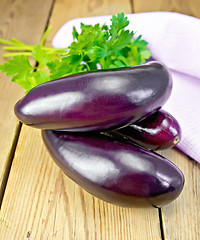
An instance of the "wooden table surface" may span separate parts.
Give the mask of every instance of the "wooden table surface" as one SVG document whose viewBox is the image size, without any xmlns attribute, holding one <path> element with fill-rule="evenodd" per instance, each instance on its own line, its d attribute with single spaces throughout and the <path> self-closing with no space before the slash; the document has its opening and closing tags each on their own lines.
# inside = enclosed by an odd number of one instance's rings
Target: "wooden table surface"
<svg viewBox="0 0 200 240">
<path fill-rule="evenodd" d="M 200 165 L 182 153 L 174 149 L 162 151 L 161 153 L 177 165 L 183 172 L 186 180 L 184 190 L 177 200 L 161 209 L 127 209 L 114 206 L 97 199 L 83 190 L 64 175 L 50 157 L 43 144 L 40 131 L 20 124 L 14 115 L 13 111 L 14 103 L 24 95 L 24 90 L 13 83 L 4 74 L 0 73 L 0 168 L 0 240 L 7 240 L 101 240 L 133 240 L 137 239 L 152 240 L 166 239 L 179 240 L 200 240 Z M 53 26 L 53 30 L 48 39 L 46 44 L 50 45 L 55 32 L 67 21 L 74 18 L 113 14 L 120 12 L 128 13 L 150 11 L 174 11 L 200 17 L 200 0 L 150 0 L 146 1 L 140 0 L 39 0 L 0 0 L 0 38 L 10 39 L 14 37 L 28 44 L 35 44 L 39 42 L 44 31 L 49 24 Z M 5 61 L 1 56 L 0 65 Z M 0 57 L 3 53 L 2 47 L 0 48 Z"/>
</svg>

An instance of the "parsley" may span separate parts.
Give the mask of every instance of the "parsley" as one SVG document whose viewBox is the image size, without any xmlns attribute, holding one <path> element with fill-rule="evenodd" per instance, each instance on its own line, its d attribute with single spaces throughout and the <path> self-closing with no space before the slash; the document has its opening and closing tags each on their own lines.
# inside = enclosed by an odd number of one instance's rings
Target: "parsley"
<svg viewBox="0 0 200 240">
<path fill-rule="evenodd" d="M 39 45 L 27 45 L 13 38 L 9 41 L 4 39 L 0 39 L 0 43 L 4 44 L 4 50 L 9 51 L 9 53 L 4 54 L 4 57 L 13 57 L 7 62 L 0 66 L 1 71 L 12 77 L 12 81 L 17 83 L 28 92 L 34 87 L 42 83 L 65 76 L 87 71 L 93 71 L 99 68 L 105 69 L 125 67 L 128 67 L 145 63 L 146 59 L 150 58 L 151 54 L 147 47 L 147 42 L 141 39 L 141 36 L 135 39 L 134 36 L 134 32 L 125 29 L 129 23 L 128 19 L 124 15 L 124 13 L 118 13 L 117 15 L 113 15 L 111 19 L 111 23 L 110 27 L 106 25 L 100 26 L 99 24 L 91 25 L 86 25 L 81 22 L 81 33 L 78 32 L 74 26 L 72 34 L 74 40 L 68 48 L 59 48 L 45 47 L 44 44 L 47 36 L 51 29 L 51 27 L 48 28 L 43 35 Z M 37 62 L 36 66 L 32 66 L 29 60 L 29 57 L 34 58 Z"/>
</svg>

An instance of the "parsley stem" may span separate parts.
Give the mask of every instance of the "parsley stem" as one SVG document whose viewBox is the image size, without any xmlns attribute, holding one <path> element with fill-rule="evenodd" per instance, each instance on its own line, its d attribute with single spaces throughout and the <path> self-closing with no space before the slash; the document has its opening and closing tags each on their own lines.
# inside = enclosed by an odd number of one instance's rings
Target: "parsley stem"
<svg viewBox="0 0 200 240">
<path fill-rule="evenodd" d="M 68 51 L 68 48 L 47 48 L 49 49 L 45 48 L 43 49 L 48 51 L 48 54 L 60 54 L 67 55 L 68 53 L 67 49 Z"/>
<path fill-rule="evenodd" d="M 4 50 L 9 51 L 18 51 L 22 50 L 27 51 L 32 51 L 33 50 L 33 46 L 23 45 L 25 46 L 7 46 L 3 47 Z"/>
<path fill-rule="evenodd" d="M 4 59 L 5 58 L 17 56 L 23 55 L 28 56 L 32 56 L 32 53 L 30 52 L 12 52 L 14 53 L 9 53 L 3 54 Z"/>
<path fill-rule="evenodd" d="M 32 52 L 35 46 L 29 45 L 26 45 L 22 46 L 4 46 L 3 49 L 7 51 L 27 51 Z M 44 49 L 49 54 L 60 54 L 67 55 L 67 48 L 60 48 L 46 47 L 42 47 L 42 49 Z"/>
<path fill-rule="evenodd" d="M 101 68 L 103 68 L 104 70 L 105 66 L 105 58 L 101 58 L 100 57 L 99 62 L 101 66 Z"/>
<path fill-rule="evenodd" d="M 11 39 L 11 41 L 9 41 L 5 39 L 0 38 L 0 44 L 12 45 L 13 46 L 27 46 L 25 44 L 18 40 L 14 38 Z"/>
<path fill-rule="evenodd" d="M 52 28 L 52 26 L 48 26 L 48 27 L 44 33 L 42 37 L 40 42 L 40 46 L 44 46 L 44 44 L 48 34 L 51 32 Z"/>
<path fill-rule="evenodd" d="M 86 64 L 88 71 L 91 71 L 89 64 L 86 62 Z"/>
<path fill-rule="evenodd" d="M 0 44 L 2 44 L 13 45 L 13 42 L 5 39 L 0 38 Z"/>
<path fill-rule="evenodd" d="M 24 46 L 25 44 L 24 43 L 20 41 L 15 38 L 12 38 L 11 40 L 13 44 L 13 45 L 20 46 Z"/>
</svg>

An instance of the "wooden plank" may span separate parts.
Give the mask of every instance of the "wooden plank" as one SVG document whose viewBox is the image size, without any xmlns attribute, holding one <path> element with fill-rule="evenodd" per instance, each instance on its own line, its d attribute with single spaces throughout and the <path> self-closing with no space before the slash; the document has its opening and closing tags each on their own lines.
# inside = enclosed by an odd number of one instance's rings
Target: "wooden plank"
<svg viewBox="0 0 200 240">
<path fill-rule="evenodd" d="M 164 11 L 177 12 L 193 16 L 198 17 L 200 17 L 200 1 L 198 0 L 153 0 L 144 1 L 142 0 L 133 0 L 133 6 L 134 12 L 141 12 L 160 11 Z"/>
<path fill-rule="evenodd" d="M 78 186 L 62 174 L 61 170 L 56 166 L 44 147 L 39 130 L 33 129 L 23 126 L 13 162 L 9 179 L 3 201 L 0 216 L 0 235 L 2 239 L 38 239 L 36 240 L 45 239 L 94 240 L 113 240 L 148 239 L 157 240 L 161 238 L 159 218 L 157 209 L 126 209 L 117 207 L 99 200 L 84 191 Z M 110 1 L 92 2 L 86 1 L 83 5 L 81 0 L 68 1 L 68 0 L 56 1 L 50 24 L 57 29 L 68 20 L 75 17 L 98 15 L 102 13 L 107 14 L 113 14 L 119 11 L 130 11 L 130 5 L 128 1 Z M 91 4 L 97 7 L 89 8 Z M 97 2 L 100 5 L 96 6 Z"/>
<path fill-rule="evenodd" d="M 9 40 L 12 37 L 14 37 L 29 44 L 38 43 L 43 32 L 47 21 L 49 12 L 51 7 L 52 1 L 46 0 L 37 0 L 33 1 L 29 0 L 25 1 L 21 0 L 0 0 L 0 38 L 5 38 Z M 1 199 L 4 186 L 6 180 L 6 176 L 9 170 L 9 165 L 11 160 L 12 154 L 12 150 L 14 143 L 16 134 L 18 130 L 19 123 L 13 113 L 14 105 L 24 94 L 24 90 L 23 90 L 15 84 L 11 83 L 10 79 L 0 72 L 0 87 L 1 91 L 0 98 L 0 129 L 1 127 L 0 136 L 0 156 L 1 160 L 0 169 L 0 199 Z M 0 65 L 5 61 L 2 57 L 3 51 L 0 45 Z"/>
<path fill-rule="evenodd" d="M 164 232 L 165 238 L 168 240 L 172 240 L 177 239 L 175 240 L 192 239 L 200 239 L 200 230 L 199 232 L 200 226 L 200 167 L 199 163 L 189 159 L 184 155 L 181 152 L 173 150 L 174 151 L 163 151 L 162 154 L 166 157 L 172 160 L 182 171 L 185 177 L 185 185 L 183 191 L 177 200 L 171 204 L 167 206 L 162 208 L 162 213 Z"/>
</svg>

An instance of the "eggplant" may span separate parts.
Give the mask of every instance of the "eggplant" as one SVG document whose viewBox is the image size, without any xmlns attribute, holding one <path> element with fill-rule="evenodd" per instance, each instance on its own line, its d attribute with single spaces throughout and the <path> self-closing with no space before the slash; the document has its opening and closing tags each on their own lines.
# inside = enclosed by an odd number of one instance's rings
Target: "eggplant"
<svg viewBox="0 0 200 240">
<path fill-rule="evenodd" d="M 160 109 L 168 99 L 171 93 L 172 87 L 172 81 L 171 76 L 167 68 L 160 63 L 155 61 L 141 65 L 128 68 L 105 70 L 101 70 L 73 75 L 41 84 L 34 88 L 20 100 L 15 104 L 15 113 L 19 120 L 25 124 L 34 127 L 42 129 L 63 130 L 74 132 L 97 131 L 118 128 L 128 125 Z"/>
<path fill-rule="evenodd" d="M 127 142 L 123 142 L 100 133 L 71 133 L 62 131 L 46 130 L 42 130 L 42 137 L 48 151 L 56 163 L 66 175 L 88 192 L 98 198 L 115 205 L 123 207 L 160 207 L 169 203 L 176 199 L 182 191 L 184 184 L 184 177 L 180 169 L 167 159 L 158 154 L 133 144 Z"/>
<path fill-rule="evenodd" d="M 141 146 L 153 150 L 159 150 L 171 148 L 175 146 L 180 141 L 181 137 L 181 128 L 177 120 L 169 113 L 161 109 L 153 114 L 126 127 L 120 129 L 112 132 L 135 143 Z"/>
</svg>

